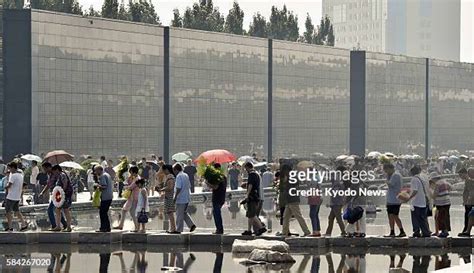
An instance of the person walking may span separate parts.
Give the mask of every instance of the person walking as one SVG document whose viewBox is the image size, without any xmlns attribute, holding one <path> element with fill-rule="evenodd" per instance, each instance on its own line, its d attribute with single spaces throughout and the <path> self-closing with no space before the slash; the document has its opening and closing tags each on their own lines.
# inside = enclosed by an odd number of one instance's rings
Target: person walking
<svg viewBox="0 0 474 273">
<path fill-rule="evenodd" d="M 8 192 L 5 201 L 5 209 L 7 221 L 8 225 L 5 231 L 13 231 L 12 224 L 13 217 L 13 213 L 21 221 L 20 231 L 24 231 L 28 228 L 28 224 L 19 210 L 19 206 L 23 184 L 23 175 L 18 172 L 17 162 L 10 162 L 7 166 L 9 172 L 7 185 L 5 186 L 5 190 Z"/>
<path fill-rule="evenodd" d="M 314 237 L 321 237 L 321 228 L 319 216 L 320 207 L 322 203 L 322 199 L 321 196 L 316 194 L 317 195 L 314 195 L 308 196 L 308 203 L 310 210 L 309 214 L 312 226 L 312 232 L 311 236 Z M 309 187 L 310 189 L 314 189 L 313 192 L 319 192 L 320 190 L 319 180 L 317 181 L 312 180 L 307 183 L 309 183 Z"/>
<path fill-rule="evenodd" d="M 166 231 L 167 233 L 176 234 L 176 223 L 174 215 L 176 209 L 174 201 L 175 178 L 173 174 L 173 169 L 171 165 L 167 164 L 163 164 L 160 170 L 165 178 L 164 179 L 163 187 L 159 188 L 157 185 L 157 191 L 164 194 L 164 212 L 169 218 L 170 229 Z"/>
<path fill-rule="evenodd" d="M 237 190 L 239 186 L 240 171 L 236 162 L 232 162 L 231 167 L 228 172 L 230 185 L 230 189 L 233 190 Z"/>
<path fill-rule="evenodd" d="M 134 224 L 134 228 L 133 232 L 138 232 L 138 223 L 136 217 L 136 210 L 138 199 L 139 191 L 138 187 L 135 182 L 142 178 L 138 174 L 139 170 L 137 166 L 133 166 L 129 168 L 129 175 L 124 186 L 124 190 L 129 191 L 129 195 L 123 207 L 119 225 L 113 228 L 116 229 L 122 230 L 124 225 L 126 214 L 128 212 L 132 218 Z"/>
<path fill-rule="evenodd" d="M 30 184 L 33 190 L 34 197 L 33 198 L 34 204 L 38 204 L 40 189 L 40 185 L 37 178 L 39 173 L 39 169 L 37 165 L 37 161 L 34 161 L 33 159 L 32 163 L 30 179 Z"/>
<path fill-rule="evenodd" d="M 283 225 L 282 236 L 291 236 L 290 231 L 290 220 L 293 216 L 298 222 L 300 226 L 303 231 L 303 236 L 307 236 L 311 234 L 307 225 L 301 213 L 300 206 L 300 197 L 295 194 L 290 194 L 297 191 L 299 187 L 299 182 L 297 181 L 294 183 L 289 183 L 289 174 L 291 170 L 291 166 L 287 164 L 283 164 L 281 168 L 280 179 L 280 183 L 283 183 L 283 191 L 280 193 L 286 195 L 286 203 L 284 211 L 283 220 Z"/>
<path fill-rule="evenodd" d="M 411 191 L 408 201 L 411 201 L 411 215 L 413 230 L 413 237 L 430 237 L 431 233 L 429 229 L 428 220 L 428 214 L 429 198 L 427 194 L 428 188 L 425 182 L 420 176 L 421 170 L 419 166 L 413 166 L 410 171 L 412 178 L 410 183 Z"/>
<path fill-rule="evenodd" d="M 216 231 L 212 234 L 223 234 L 224 232 L 222 216 L 221 209 L 225 202 L 227 183 L 227 177 L 222 182 L 217 185 L 211 184 L 206 181 L 206 183 L 212 190 L 212 206 L 214 222 L 216 227 Z M 220 169 L 221 167 L 220 163 L 215 163 L 214 166 L 216 169 Z"/>
<path fill-rule="evenodd" d="M 98 178 L 98 184 L 95 186 L 101 190 L 101 200 L 99 209 L 100 223 L 100 229 L 96 232 L 110 232 L 111 230 L 110 221 L 108 213 L 112 202 L 113 196 L 113 181 L 109 174 L 105 172 L 102 166 L 98 166 L 95 168 L 95 172 Z"/>
<path fill-rule="evenodd" d="M 56 229 L 56 227 L 60 224 L 56 221 L 55 212 L 55 207 L 51 196 L 53 188 L 55 187 L 55 183 L 57 179 L 57 177 L 55 173 L 53 173 L 52 168 L 52 164 L 48 162 L 44 162 L 42 165 L 43 172 L 47 174 L 47 181 L 46 186 L 45 186 L 39 196 L 43 196 L 47 191 L 49 193 L 50 199 L 49 205 L 47 210 L 48 216 L 51 226 L 50 232 L 51 231 Z M 65 218 L 64 215 L 61 215 L 60 223 L 62 224 L 63 227 L 67 226 L 67 223 Z"/>
<path fill-rule="evenodd" d="M 70 179 L 66 173 L 62 171 L 62 168 L 58 165 L 56 165 L 51 168 L 53 173 L 57 179 L 54 185 L 61 187 L 65 194 L 65 198 L 63 203 L 60 207 L 56 207 L 55 212 L 55 217 L 56 223 L 59 223 L 63 212 L 66 219 L 66 224 L 62 231 L 65 232 L 72 232 L 71 222 L 72 218 L 71 217 L 71 213 L 70 209 L 72 204 L 72 200 L 73 188 Z M 57 227 L 51 231 L 61 231 L 61 229 L 58 225 Z"/>
<path fill-rule="evenodd" d="M 173 167 L 173 171 L 176 176 L 174 203 L 176 204 L 176 233 L 180 233 L 183 232 L 184 226 L 184 222 L 186 222 L 186 225 L 190 228 L 190 232 L 192 232 L 196 229 L 196 225 L 194 223 L 187 210 L 190 200 L 190 190 L 191 184 L 188 175 L 184 173 L 182 165 L 179 163 L 175 163 Z"/>
<path fill-rule="evenodd" d="M 94 199 L 93 198 L 94 189 L 94 185 L 97 183 L 94 170 L 95 166 L 96 165 L 91 165 L 86 174 L 87 174 L 87 187 L 90 194 L 90 200 Z"/>
<path fill-rule="evenodd" d="M 434 202 L 434 206 L 436 207 L 435 220 L 435 232 L 433 235 L 437 236 L 441 238 L 445 238 L 449 236 L 449 231 L 451 231 L 450 220 L 450 214 L 449 212 L 451 203 L 450 200 L 450 194 L 451 188 L 450 184 L 443 179 L 439 173 L 434 172 L 430 174 L 430 179 L 429 183 L 431 190 L 431 195 Z"/>
<path fill-rule="evenodd" d="M 136 212 L 136 217 L 139 224 L 139 227 L 138 232 L 145 233 L 146 231 L 146 224 L 148 221 L 149 206 L 148 197 L 148 191 L 146 187 L 146 181 L 143 179 L 139 179 L 136 183 L 138 187 L 140 190 L 138 197 L 137 207 Z"/>
<path fill-rule="evenodd" d="M 255 235 L 259 236 L 267 231 L 262 225 L 260 220 L 258 218 L 258 208 L 260 200 L 260 177 L 255 170 L 251 162 L 244 163 L 244 167 L 248 175 L 248 181 L 246 184 L 247 192 L 245 200 L 242 201 L 241 204 L 247 204 L 247 209 L 246 216 L 248 219 L 248 226 L 253 228 Z M 252 235 L 252 232 L 249 227 L 247 230 L 242 233 L 242 235 Z"/>
<path fill-rule="evenodd" d="M 185 167 L 184 168 L 184 174 L 185 172 L 188 176 L 190 183 L 191 187 L 190 185 L 191 194 L 195 192 L 195 180 L 197 172 L 197 171 L 196 167 L 192 164 L 192 160 L 190 159 L 188 159 Z"/>
<path fill-rule="evenodd" d="M 329 202 L 330 212 L 328 216 L 328 226 L 325 233 L 327 237 L 331 236 L 334 224 L 335 219 L 341 231 L 341 236 L 346 236 L 345 227 L 342 217 L 342 209 L 344 205 L 344 196 L 340 195 L 331 195 Z M 331 189 L 337 191 L 344 190 L 344 185 L 340 179 L 335 177 L 331 177 Z M 343 173 L 347 168 L 340 166 L 335 170 Z"/>
<path fill-rule="evenodd" d="M 406 236 L 399 214 L 401 205 L 401 201 L 397 197 L 401 191 L 402 185 L 402 178 L 398 171 L 395 171 L 395 166 L 391 163 L 387 163 L 382 167 L 387 177 L 386 183 L 388 187 L 386 203 L 387 212 L 389 221 L 390 230 L 390 234 L 384 237 L 404 237 Z M 398 227 L 400 231 L 398 236 L 395 235 L 395 223 Z"/>
<path fill-rule="evenodd" d="M 474 168 L 469 168 L 469 172 L 470 171 L 472 176 L 468 175 L 468 170 L 465 168 L 461 168 L 458 172 L 459 177 L 464 180 L 465 184 L 464 183 L 463 198 L 463 205 L 465 210 L 464 217 L 464 224 L 462 232 L 457 235 L 460 236 L 467 231 L 469 224 L 469 214 L 474 206 Z"/>
</svg>

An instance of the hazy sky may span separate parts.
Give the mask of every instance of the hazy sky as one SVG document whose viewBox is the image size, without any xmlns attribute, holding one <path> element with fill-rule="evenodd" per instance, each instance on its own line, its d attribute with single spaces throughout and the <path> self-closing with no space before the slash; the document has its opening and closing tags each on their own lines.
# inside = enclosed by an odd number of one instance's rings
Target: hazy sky
<svg viewBox="0 0 474 273">
<path fill-rule="evenodd" d="M 321 0 L 238 0 L 241 7 L 245 13 L 244 26 L 247 30 L 253 14 L 259 12 L 268 19 L 270 12 L 271 6 L 274 5 L 281 7 L 286 3 L 288 9 L 293 11 L 298 15 L 299 21 L 300 34 L 304 31 L 304 21 L 308 12 L 316 25 L 319 21 L 322 14 Z M 461 0 L 461 61 L 474 63 L 474 0 Z M 197 0 L 152 0 L 153 3 L 163 25 L 169 25 L 172 19 L 172 10 L 177 7 L 182 14 L 185 8 L 192 5 Z M 233 5 L 233 0 L 214 0 L 215 4 L 225 16 Z M 104 0 L 78 0 L 84 9 L 89 8 L 92 4 L 95 9 L 100 9 Z M 126 4 L 129 1 L 125 0 Z"/>
</svg>

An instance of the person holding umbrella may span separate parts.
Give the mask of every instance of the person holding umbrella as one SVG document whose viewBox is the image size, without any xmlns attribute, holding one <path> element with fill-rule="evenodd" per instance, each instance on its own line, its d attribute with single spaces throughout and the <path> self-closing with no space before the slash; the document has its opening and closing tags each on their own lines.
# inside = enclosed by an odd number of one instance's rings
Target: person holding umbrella
<svg viewBox="0 0 474 273">
<path fill-rule="evenodd" d="M 63 211 L 66 218 L 66 225 L 62 231 L 65 232 L 72 232 L 71 223 L 71 213 L 70 208 L 72 203 L 72 199 L 73 189 L 70 179 L 66 173 L 62 171 L 62 168 L 58 165 L 56 165 L 51 168 L 53 173 L 57 179 L 55 185 L 61 187 L 64 192 L 65 196 L 64 197 L 64 201 L 62 205 L 58 207 L 56 207 L 55 216 L 56 223 L 60 222 L 61 215 Z M 51 231 L 61 231 L 61 228 L 58 226 Z"/>
<path fill-rule="evenodd" d="M 224 232 L 222 217 L 221 210 L 225 202 L 227 184 L 227 180 L 225 177 L 222 182 L 216 185 L 212 184 L 205 180 L 207 185 L 212 189 L 212 204 L 213 216 L 216 228 L 216 231 L 212 234 L 223 234 Z M 213 165 L 217 170 L 221 169 L 221 164 L 217 163 Z"/>
<path fill-rule="evenodd" d="M 53 173 L 52 168 L 52 164 L 48 162 L 44 162 L 42 165 L 42 168 L 45 174 L 47 174 L 48 178 L 46 186 L 43 189 L 39 195 L 43 196 L 47 191 L 51 193 L 55 185 L 55 182 L 57 179 L 56 175 Z M 51 231 L 55 229 L 58 226 L 56 220 L 55 213 L 55 207 L 53 202 L 51 198 L 48 208 L 47 213 L 48 211 L 48 216 L 51 226 Z M 61 224 L 66 227 L 67 223 L 63 215 L 61 214 Z"/>
</svg>

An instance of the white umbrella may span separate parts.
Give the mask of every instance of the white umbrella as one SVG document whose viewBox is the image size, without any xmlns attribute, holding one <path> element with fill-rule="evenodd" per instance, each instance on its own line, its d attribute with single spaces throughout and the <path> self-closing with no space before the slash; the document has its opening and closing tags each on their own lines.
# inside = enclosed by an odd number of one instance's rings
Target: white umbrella
<svg viewBox="0 0 474 273">
<path fill-rule="evenodd" d="M 61 167 L 68 168 L 83 170 L 85 169 L 80 165 L 80 164 L 73 161 L 67 161 L 63 162 L 59 164 Z"/>
<path fill-rule="evenodd" d="M 372 159 L 375 158 L 379 158 L 381 155 L 381 153 L 377 151 L 371 151 L 373 152 L 369 152 L 367 156 L 367 157 Z"/>
<path fill-rule="evenodd" d="M 341 155 L 337 157 L 336 156 L 336 161 L 339 161 L 344 160 L 349 156 L 345 155 Z"/>
<path fill-rule="evenodd" d="M 456 157 L 458 156 L 453 155 L 449 156 L 449 159 L 452 160 L 457 160 L 460 158 Z"/>
<path fill-rule="evenodd" d="M 26 154 L 21 157 L 21 159 L 25 160 L 30 161 L 42 162 L 42 158 L 36 155 L 32 154 Z"/>
<path fill-rule="evenodd" d="M 395 154 L 389 152 L 385 152 L 387 153 L 384 153 L 384 156 L 392 158 L 396 157 Z"/>
<path fill-rule="evenodd" d="M 442 160 L 446 160 L 449 158 L 446 156 L 441 156 L 437 159 Z"/>
<path fill-rule="evenodd" d="M 252 164 L 256 164 L 258 162 L 251 156 L 242 156 L 238 158 L 237 161 L 240 164 L 238 165 L 243 165 L 244 163 L 251 162 Z"/>
</svg>

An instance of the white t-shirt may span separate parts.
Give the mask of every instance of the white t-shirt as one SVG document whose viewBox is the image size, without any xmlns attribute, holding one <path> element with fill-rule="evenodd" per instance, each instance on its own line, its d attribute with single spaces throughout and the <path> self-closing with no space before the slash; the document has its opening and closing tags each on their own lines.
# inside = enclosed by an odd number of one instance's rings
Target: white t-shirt
<svg viewBox="0 0 474 273">
<path fill-rule="evenodd" d="M 9 175 L 9 183 L 13 184 L 8 188 L 8 194 L 6 198 L 13 201 L 20 201 L 23 184 L 23 175 L 19 173 L 14 173 Z"/>
<path fill-rule="evenodd" d="M 39 173 L 39 169 L 38 166 L 34 166 L 31 171 L 30 182 L 30 184 L 36 185 L 37 183 L 37 177 Z"/>
<path fill-rule="evenodd" d="M 426 207 L 426 197 L 425 192 L 427 192 L 426 185 L 425 187 L 425 182 L 418 176 L 414 176 L 411 180 L 411 191 L 417 191 L 417 194 L 413 197 L 411 201 L 411 205 L 414 207 L 418 207 L 422 208 Z"/>
</svg>

